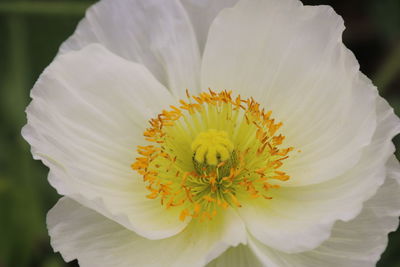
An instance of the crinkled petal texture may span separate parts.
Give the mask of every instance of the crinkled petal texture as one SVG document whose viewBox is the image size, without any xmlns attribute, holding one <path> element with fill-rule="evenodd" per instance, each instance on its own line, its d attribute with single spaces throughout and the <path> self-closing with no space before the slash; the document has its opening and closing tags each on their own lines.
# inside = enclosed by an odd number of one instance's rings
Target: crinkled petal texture
<svg viewBox="0 0 400 267">
<path fill-rule="evenodd" d="M 400 214 L 400 187 L 399 183 L 400 173 L 400 168 L 397 160 L 394 156 L 387 165 L 388 169 L 387 173 L 388 177 L 382 187 L 380 187 L 376 195 L 366 202 L 362 211 L 354 220 L 347 222 L 337 222 L 334 226 L 332 232 L 331 237 L 320 246 L 312 251 L 295 254 L 289 254 L 269 248 L 261 243 L 254 237 L 250 238 L 249 243 L 249 248 L 264 264 L 264 266 L 278 267 L 282 266 L 295 267 L 318 267 L 322 266 L 331 267 L 339 266 L 354 267 L 373 267 L 379 259 L 381 254 L 387 246 L 388 237 L 388 233 L 395 230 L 398 226 L 398 218 Z"/>
<path fill-rule="evenodd" d="M 139 175 L 129 167 L 136 157 L 135 147 L 143 141 L 142 134 L 146 127 L 148 119 L 156 115 L 163 108 L 168 107 L 173 100 L 171 95 L 143 66 L 130 62 L 111 53 L 101 45 L 93 44 L 79 51 L 59 56 L 43 73 L 31 92 L 32 101 L 27 110 L 29 124 L 23 128 L 23 136 L 31 145 L 35 158 L 40 159 L 50 168 L 49 180 L 60 194 L 68 196 L 110 218 L 145 237 L 153 239 L 168 237 L 181 231 L 187 223 L 179 221 L 179 211 L 166 212 L 157 201 L 146 198 L 145 185 Z"/>
<path fill-rule="evenodd" d="M 193 90 L 198 90 L 199 84 L 200 53 L 196 36 L 189 18 L 182 4 L 177 0 L 166 1 L 162 0 L 103 0 L 93 6 L 87 11 L 86 16 L 80 23 L 75 32 L 60 48 L 60 53 L 65 54 L 72 50 L 78 50 L 92 43 L 100 43 L 116 54 L 128 60 L 139 63 L 147 67 L 158 80 L 177 96 L 184 96 L 186 88 Z"/>
<path fill-rule="evenodd" d="M 262 243 L 287 253 L 297 253 L 315 248 L 330 236 L 332 225 L 338 220 L 350 221 L 361 211 L 363 203 L 371 197 L 384 182 L 387 159 L 395 152 L 391 140 L 400 130 L 399 120 L 385 101 L 378 97 L 376 89 L 366 77 L 360 73 L 357 61 L 341 41 L 341 35 L 344 28 L 342 19 L 328 6 L 303 6 L 300 1 L 290 0 L 242 0 L 233 8 L 223 10 L 211 26 L 204 54 L 202 69 L 202 87 L 232 89 L 246 96 L 251 96 L 260 101 L 266 109 L 272 110 L 275 118 L 284 123 L 282 132 L 288 139 L 284 141 L 296 149 L 284 165 L 284 169 L 292 178 L 282 184 L 279 190 L 271 191 L 272 201 L 247 200 L 238 211 L 246 223 L 250 233 Z"/>
<path fill-rule="evenodd" d="M 139 236 L 115 222 L 106 218 L 92 210 L 87 208 L 68 198 L 62 198 L 49 213 L 47 220 L 52 246 L 56 251 L 60 251 L 65 260 L 69 261 L 77 258 L 81 266 L 106 266 L 131 267 L 154 266 L 199 267 L 204 266 L 230 246 L 237 246 L 246 238 L 244 226 L 231 209 L 223 215 L 216 218 L 212 221 L 192 223 L 179 235 L 161 240 L 150 240 Z"/>
<path fill-rule="evenodd" d="M 393 153 L 394 147 L 390 140 L 400 129 L 400 122 L 384 100 L 380 99 L 378 105 L 378 123 L 379 127 L 375 133 L 371 144 L 365 148 L 362 158 L 355 167 L 339 177 L 320 184 L 298 187 L 283 187 L 272 194 L 273 199 L 269 202 L 249 201 L 239 211 L 246 223 L 250 232 L 263 243 L 280 250 L 288 252 L 298 252 L 313 249 L 330 236 L 333 223 L 338 220 L 348 221 L 354 218 L 362 208 L 363 202 L 370 198 L 382 184 L 386 176 L 386 162 Z"/>
</svg>

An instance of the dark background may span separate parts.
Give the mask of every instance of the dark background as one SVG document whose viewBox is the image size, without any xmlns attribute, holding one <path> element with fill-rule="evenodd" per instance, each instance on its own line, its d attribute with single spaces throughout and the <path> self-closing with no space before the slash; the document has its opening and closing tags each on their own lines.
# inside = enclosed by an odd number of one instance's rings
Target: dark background
<svg viewBox="0 0 400 267">
<path fill-rule="evenodd" d="M 56 202 L 59 197 L 46 180 L 47 170 L 41 163 L 33 160 L 28 146 L 20 135 L 20 129 L 26 122 L 24 110 L 29 101 L 29 90 L 42 71 L 52 60 L 62 42 L 73 32 L 85 9 L 92 1 L 79 0 L 15 1 L 0 0 L 0 267 L 17 267 L 34 266 L 49 267 L 76 266 L 76 262 L 66 265 L 58 254 L 54 254 L 50 246 L 45 223 L 46 213 Z M 329 4 L 344 18 L 347 29 L 344 34 L 344 42 L 355 54 L 360 63 L 362 71 L 378 86 L 381 95 L 386 98 L 400 116 L 400 0 L 348 0 L 341 1 L 303 0 L 306 5 Z M 400 267 L 400 231 L 390 234 L 389 246 L 377 266 Z M 400 141 L 398 136 L 395 140 L 398 148 Z"/>
</svg>

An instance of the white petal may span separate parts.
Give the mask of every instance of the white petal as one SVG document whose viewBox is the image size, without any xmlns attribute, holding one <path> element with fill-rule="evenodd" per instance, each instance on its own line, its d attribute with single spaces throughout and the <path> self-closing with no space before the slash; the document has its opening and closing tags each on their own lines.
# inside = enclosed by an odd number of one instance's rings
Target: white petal
<svg viewBox="0 0 400 267">
<path fill-rule="evenodd" d="M 395 179 L 400 183 L 400 163 L 395 156 L 392 156 L 389 160 L 387 166 L 388 164 L 388 172 L 389 176 L 394 178 Z"/>
<path fill-rule="evenodd" d="M 211 0 L 204 0 L 200 1 L 196 0 L 180 0 L 187 11 L 190 19 L 193 25 L 199 44 L 201 51 L 203 51 L 207 38 L 209 29 L 212 22 L 222 9 L 231 7 L 236 4 L 238 0 L 217 0 L 219 1 Z"/>
<path fill-rule="evenodd" d="M 299 187 L 283 187 L 271 193 L 273 199 L 268 201 L 262 200 L 254 200 L 244 204 L 238 211 L 244 219 L 249 230 L 258 240 L 267 245 L 286 252 L 295 253 L 312 249 L 316 247 L 329 237 L 331 228 L 334 222 L 338 220 L 351 220 L 361 211 L 363 202 L 367 200 L 375 194 L 377 189 L 382 185 L 386 175 L 387 168 L 386 163 L 395 150 L 391 140 L 400 130 L 400 119 L 394 115 L 393 111 L 381 97 L 378 102 L 378 128 L 374 135 L 371 145 L 364 149 L 360 162 L 352 169 L 343 175 L 331 180 L 319 184 Z"/>
<path fill-rule="evenodd" d="M 123 267 L 163 266 L 186 267 L 203 266 L 223 252 L 228 246 L 236 246 L 240 243 L 245 241 L 245 229 L 237 215 L 230 210 L 222 217 L 212 221 L 192 223 L 181 233 L 173 237 L 160 240 L 148 240 L 137 235 L 133 232 L 68 198 L 62 198 L 49 213 L 47 221 L 52 245 L 55 250 L 60 252 L 66 261 L 70 261 L 76 258 L 82 267 L 114 266 Z"/>
<path fill-rule="evenodd" d="M 152 72 L 154 76 L 177 96 L 184 96 L 186 88 L 192 91 L 198 90 L 200 55 L 196 37 L 186 12 L 178 0 L 165 1 L 161 0 L 103 0 L 96 4 L 88 10 L 85 18 L 80 23 L 74 34 L 61 46 L 60 53 L 65 53 L 72 50 L 78 50 L 92 43 L 100 43 L 116 54 L 129 60 L 143 64 Z"/>
<path fill-rule="evenodd" d="M 211 27 L 202 65 L 202 88 L 223 89 L 230 89 L 247 97 L 251 96 L 268 110 L 272 110 L 275 118 L 283 123 L 282 134 L 286 136 L 285 144 L 293 147 L 302 152 L 292 152 L 284 167 L 294 177 L 285 184 L 298 185 L 318 183 L 336 177 L 352 167 L 359 161 L 363 147 L 370 143 L 375 126 L 375 105 L 377 90 L 359 74 L 359 67 L 355 58 L 342 44 L 341 35 L 344 28 L 342 19 L 328 6 L 304 6 L 298 0 L 242 0 L 233 8 L 223 10 L 214 21 Z"/>
<path fill-rule="evenodd" d="M 60 194 L 69 196 L 110 218 L 148 238 L 164 238 L 175 234 L 183 229 L 186 224 L 179 221 L 179 211 L 165 211 L 158 201 L 147 199 L 145 186 L 141 178 L 130 166 L 137 156 L 136 149 L 144 140 L 142 133 L 148 125 L 147 120 L 155 115 L 174 101 L 170 94 L 143 66 L 130 62 L 112 54 L 100 45 L 91 45 L 79 51 L 58 56 L 42 75 L 31 92 L 32 101 L 27 110 L 28 124 L 23 130 L 23 136 L 31 144 L 34 157 L 43 161 L 50 169 L 49 180 Z"/>
<path fill-rule="evenodd" d="M 337 222 L 333 228 L 331 237 L 320 246 L 314 250 L 307 252 L 296 254 L 288 254 L 275 250 L 269 248 L 263 245 L 255 239 L 250 239 L 249 244 L 258 257 L 268 266 L 318 267 L 322 266 L 331 267 L 341 266 L 352 267 L 364 267 L 374 266 L 387 245 L 388 237 L 388 233 L 395 230 L 398 225 L 398 217 L 400 214 L 400 188 L 399 184 L 396 180 L 389 176 L 384 184 L 373 198 L 366 202 L 360 215 L 350 222 Z M 395 171 L 400 174 L 400 167 Z"/>
<path fill-rule="evenodd" d="M 263 266 L 261 263 L 248 246 L 244 245 L 240 245 L 236 247 L 231 247 L 220 256 L 209 263 L 206 267 L 259 267 Z"/>
</svg>

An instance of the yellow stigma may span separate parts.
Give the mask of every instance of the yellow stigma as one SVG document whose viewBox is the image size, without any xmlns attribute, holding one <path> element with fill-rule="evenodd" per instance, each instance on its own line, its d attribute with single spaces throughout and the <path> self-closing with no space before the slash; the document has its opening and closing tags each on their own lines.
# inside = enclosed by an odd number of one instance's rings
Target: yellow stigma
<svg viewBox="0 0 400 267">
<path fill-rule="evenodd" d="M 138 156 L 131 167 L 143 177 L 144 186 L 149 192 L 147 198 L 159 200 L 160 204 L 168 210 L 178 210 L 180 220 L 185 221 L 186 217 L 197 218 L 201 220 L 211 219 L 224 210 L 231 208 L 239 208 L 246 204 L 249 199 L 258 199 L 264 201 L 272 198 L 273 191 L 279 188 L 281 183 L 288 180 L 290 176 L 280 169 L 292 150 L 292 147 L 282 147 L 285 137 L 279 132 L 282 124 L 271 117 L 272 112 L 264 110 L 253 98 L 243 99 L 240 95 L 232 97 L 232 92 L 228 91 L 215 92 L 210 90 L 191 97 L 187 91 L 187 100 L 180 100 L 178 106 L 170 106 L 170 110 L 164 110 L 156 117 L 149 120 L 150 126 L 144 132 L 145 141 L 142 146 L 138 146 Z"/>
<path fill-rule="evenodd" d="M 191 148 L 194 153 L 194 159 L 199 163 L 203 163 L 205 160 L 208 165 L 216 166 L 219 162 L 224 161 L 229 159 L 234 147 L 227 134 L 226 131 L 220 131 L 213 129 L 203 132 L 199 133 L 191 145 Z"/>
</svg>

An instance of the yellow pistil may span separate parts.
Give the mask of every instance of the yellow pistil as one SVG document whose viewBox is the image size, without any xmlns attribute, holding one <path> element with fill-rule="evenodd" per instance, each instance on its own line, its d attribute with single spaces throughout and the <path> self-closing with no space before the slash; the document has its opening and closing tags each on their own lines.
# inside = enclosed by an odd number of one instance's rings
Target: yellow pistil
<svg viewBox="0 0 400 267">
<path fill-rule="evenodd" d="M 270 199 L 269 191 L 279 188 L 279 183 L 290 178 L 285 172 L 279 170 L 292 148 L 280 148 L 286 138 L 278 132 L 283 123 L 277 123 L 271 117 L 272 112 L 261 109 L 259 104 L 252 99 L 242 99 L 240 95 L 233 99 L 230 91 L 215 92 L 211 90 L 192 97 L 187 93 L 188 101 L 181 100 L 179 107 L 171 106 L 171 111 L 164 110 L 155 118 L 150 120 L 150 127 L 144 132 L 145 140 L 153 144 L 138 146 L 138 152 L 141 156 L 132 164 L 132 168 L 142 175 L 150 199 L 159 199 L 161 203 L 166 209 L 181 208 L 179 219 L 184 220 L 188 217 L 197 218 L 201 220 L 213 218 L 219 212 L 229 208 L 242 208 L 242 200 L 249 198 L 260 198 L 260 202 Z"/>
<path fill-rule="evenodd" d="M 219 162 L 227 160 L 230 156 L 233 150 L 233 145 L 225 131 L 218 131 L 214 129 L 211 129 L 205 132 L 201 132 L 191 144 L 191 148 L 194 153 L 194 157 L 197 162 L 204 163 L 205 158 L 208 165 L 216 166 Z"/>
</svg>

